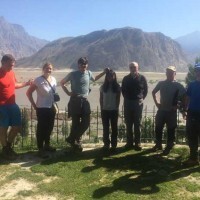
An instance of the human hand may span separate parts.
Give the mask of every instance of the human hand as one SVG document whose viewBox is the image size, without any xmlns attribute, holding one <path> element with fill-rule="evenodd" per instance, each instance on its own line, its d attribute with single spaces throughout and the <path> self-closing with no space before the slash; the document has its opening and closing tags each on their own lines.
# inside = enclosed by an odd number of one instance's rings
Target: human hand
<svg viewBox="0 0 200 200">
<path fill-rule="evenodd" d="M 104 72 L 105 74 L 109 72 L 110 71 L 110 67 L 109 69 L 108 67 L 104 69 Z"/>
<path fill-rule="evenodd" d="M 26 86 L 28 86 L 32 84 L 34 80 L 35 79 L 30 79 L 26 82 Z"/>
</svg>

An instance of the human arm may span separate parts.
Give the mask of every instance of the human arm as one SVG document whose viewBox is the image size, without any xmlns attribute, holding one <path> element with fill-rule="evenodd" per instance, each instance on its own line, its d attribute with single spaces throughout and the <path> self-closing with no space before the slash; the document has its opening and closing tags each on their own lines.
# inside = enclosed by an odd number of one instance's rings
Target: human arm
<svg viewBox="0 0 200 200">
<path fill-rule="evenodd" d="M 160 102 L 158 102 L 156 95 L 156 94 L 159 90 L 159 82 L 156 87 L 153 89 L 152 94 L 153 99 L 155 104 L 158 109 L 160 108 Z"/>
<path fill-rule="evenodd" d="M 61 80 L 60 84 L 65 93 L 69 96 L 72 96 L 73 93 L 70 91 L 68 89 L 66 85 L 69 81 L 68 82 L 65 78 Z"/>
<path fill-rule="evenodd" d="M 103 72 L 102 72 L 96 76 L 95 75 L 94 81 L 97 81 L 99 79 L 109 71 L 109 68 L 105 68 Z"/>
<path fill-rule="evenodd" d="M 144 76 L 144 86 L 143 95 L 143 99 L 145 99 L 148 93 L 148 86 L 146 78 Z"/>
<path fill-rule="evenodd" d="M 37 109 L 36 104 L 33 98 L 33 93 L 37 88 L 38 87 L 34 84 L 31 84 L 26 93 L 27 96 L 31 104 L 35 110 Z"/>
<path fill-rule="evenodd" d="M 33 83 L 33 79 L 31 79 L 26 82 L 15 82 L 15 88 L 17 89 L 22 88 L 28 86 L 29 86 Z"/>
<path fill-rule="evenodd" d="M 119 85 L 119 89 L 116 96 L 116 100 L 117 108 L 119 108 L 120 101 L 121 89 Z"/>
<path fill-rule="evenodd" d="M 102 111 L 103 107 L 103 91 L 100 90 L 100 108 Z"/>
</svg>

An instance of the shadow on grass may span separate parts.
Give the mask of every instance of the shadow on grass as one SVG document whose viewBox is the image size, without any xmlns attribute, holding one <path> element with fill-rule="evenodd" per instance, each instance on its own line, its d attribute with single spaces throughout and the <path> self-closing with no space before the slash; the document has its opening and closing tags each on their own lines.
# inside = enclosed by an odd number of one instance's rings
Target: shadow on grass
<svg viewBox="0 0 200 200">
<path fill-rule="evenodd" d="M 137 152 L 132 150 L 126 151 L 122 146 L 121 148 L 117 148 L 117 152 L 113 154 L 108 152 L 103 152 L 100 148 L 91 150 L 85 151 L 81 153 L 75 153 L 69 152 L 64 155 L 60 154 L 60 156 L 42 162 L 41 165 L 48 165 L 57 162 L 69 162 L 73 161 L 88 160 L 92 158 L 93 166 L 89 166 L 82 168 L 81 173 L 89 173 L 95 170 L 102 168 L 108 172 L 114 175 L 113 181 L 111 185 L 100 187 L 93 192 L 93 198 L 99 199 L 111 194 L 117 191 L 124 191 L 125 193 L 145 195 L 157 193 L 161 191 L 159 184 L 176 180 L 185 177 L 194 172 L 199 172 L 200 167 L 196 167 L 184 169 L 181 164 L 182 158 L 181 151 L 174 157 L 163 157 L 156 153 L 152 153 L 151 150 L 144 150 Z M 183 150 L 182 154 L 184 154 Z"/>
<path fill-rule="evenodd" d="M 134 194 L 146 195 L 160 192 L 159 184 L 176 180 L 180 178 L 186 177 L 192 173 L 200 171 L 200 167 L 199 166 L 191 168 L 184 168 L 181 164 L 181 157 L 177 157 L 176 159 L 170 159 L 162 157 L 157 154 L 152 154 L 147 151 L 143 151 L 143 152 L 125 156 L 126 157 L 116 157 L 104 160 L 94 159 L 94 167 L 87 167 L 83 169 L 83 172 L 90 172 L 93 170 L 103 167 L 110 171 L 115 171 L 118 173 L 122 172 L 121 175 L 117 175 L 118 177 L 113 181 L 111 186 L 104 186 L 95 190 L 93 194 L 93 198 L 102 198 L 114 192 L 119 191 L 124 191 L 125 193 Z"/>
<path fill-rule="evenodd" d="M 132 150 L 126 151 L 123 147 L 117 148 L 117 153 L 105 152 L 99 148 L 85 151 L 81 153 L 68 152 L 64 152 L 64 150 L 60 150 L 53 154 L 52 154 L 50 159 L 43 160 L 41 159 L 30 159 L 36 155 L 30 152 L 28 154 L 31 157 L 27 157 L 27 154 L 20 154 L 21 156 L 27 158 L 27 162 L 22 164 L 22 165 L 26 166 L 30 165 L 31 166 L 38 163 L 42 165 L 50 165 L 54 163 L 61 162 L 67 162 L 85 160 L 91 160 L 93 165 L 82 168 L 81 173 L 89 173 L 95 170 L 103 169 L 110 173 L 109 176 L 113 180 L 111 184 L 103 184 L 99 182 L 99 187 L 93 191 L 92 198 L 97 199 L 103 198 L 117 191 L 123 191 L 124 193 L 145 195 L 158 193 L 161 189 L 159 186 L 159 184 L 176 180 L 187 176 L 193 173 L 200 171 L 200 167 L 196 167 L 184 169 L 181 165 L 182 157 L 184 153 L 181 149 L 176 157 L 168 156 L 170 157 L 161 157 L 158 153 L 153 153 L 149 150 L 144 150 L 137 152 Z"/>
</svg>

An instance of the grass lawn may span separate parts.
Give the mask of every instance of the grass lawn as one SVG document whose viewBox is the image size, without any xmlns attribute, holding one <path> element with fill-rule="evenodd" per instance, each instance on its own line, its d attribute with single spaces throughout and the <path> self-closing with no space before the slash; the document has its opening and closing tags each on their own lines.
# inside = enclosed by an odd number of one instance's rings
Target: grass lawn
<svg viewBox="0 0 200 200">
<path fill-rule="evenodd" d="M 200 166 L 188 168 L 182 168 L 181 163 L 188 155 L 188 148 L 184 146 L 174 148 L 169 156 L 165 157 L 161 157 L 158 153 L 153 153 L 147 148 L 139 152 L 132 150 L 125 151 L 123 147 L 119 147 L 116 154 L 105 153 L 99 148 L 85 150 L 84 152 L 80 153 L 65 152 L 61 150 L 54 154 L 49 159 L 43 160 L 36 157 L 35 152 L 21 152 L 18 159 L 13 163 L 6 163 L 1 160 L 0 169 L 1 173 L 0 178 L 0 199 L 17 199 L 15 200 L 25 199 L 29 200 L 46 199 L 52 200 L 57 199 L 75 199 L 79 200 L 98 199 L 114 200 L 137 199 L 170 200 L 174 199 L 179 200 L 187 199 L 194 200 L 200 199 Z"/>
</svg>

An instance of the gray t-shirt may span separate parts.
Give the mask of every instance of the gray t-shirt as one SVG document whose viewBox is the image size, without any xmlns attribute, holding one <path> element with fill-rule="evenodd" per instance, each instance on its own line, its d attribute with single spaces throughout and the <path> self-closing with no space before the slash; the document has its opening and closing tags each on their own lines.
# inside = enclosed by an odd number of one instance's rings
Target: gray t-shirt
<svg viewBox="0 0 200 200">
<path fill-rule="evenodd" d="M 181 98 L 186 92 L 185 88 L 179 83 L 175 81 L 170 81 L 166 80 L 164 81 L 160 81 L 153 90 L 152 92 L 154 93 L 158 93 L 156 92 L 160 91 L 160 102 L 161 106 L 160 108 L 161 110 L 170 111 L 174 105 L 175 106 L 177 104 L 177 100 Z"/>
<path fill-rule="evenodd" d="M 88 96 L 90 87 L 90 79 L 91 81 L 95 81 L 95 80 L 91 72 L 92 71 L 87 70 L 84 72 L 82 72 L 78 70 L 78 71 L 71 72 L 64 78 L 66 82 L 70 81 L 71 85 L 71 91 L 76 94 L 76 95 L 85 97 Z"/>
</svg>

